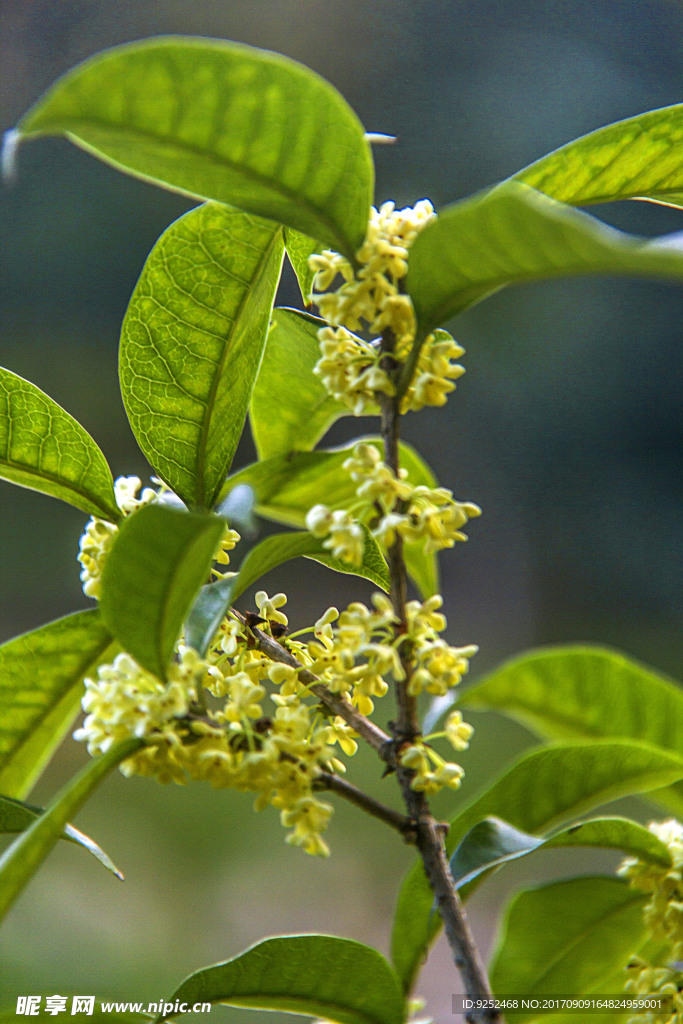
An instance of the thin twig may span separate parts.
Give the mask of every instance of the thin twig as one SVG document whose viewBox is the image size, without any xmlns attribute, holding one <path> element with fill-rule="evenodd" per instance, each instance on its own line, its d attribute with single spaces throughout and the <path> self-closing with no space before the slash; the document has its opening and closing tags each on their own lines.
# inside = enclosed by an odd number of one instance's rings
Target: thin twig
<svg viewBox="0 0 683 1024">
<path fill-rule="evenodd" d="M 333 773 L 321 770 L 314 784 L 314 788 L 326 789 L 336 793 L 363 810 L 399 831 L 407 841 L 415 842 L 415 824 L 405 815 L 390 808 L 376 800 L 339 776 Z"/>
</svg>

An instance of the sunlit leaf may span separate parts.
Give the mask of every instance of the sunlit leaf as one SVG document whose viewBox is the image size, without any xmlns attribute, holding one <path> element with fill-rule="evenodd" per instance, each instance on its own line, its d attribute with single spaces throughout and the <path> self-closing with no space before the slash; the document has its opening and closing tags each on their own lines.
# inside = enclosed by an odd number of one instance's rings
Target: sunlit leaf
<svg viewBox="0 0 683 1024">
<path fill-rule="evenodd" d="M 0 646 L 0 793 L 22 799 L 30 790 L 78 714 L 83 690 L 82 679 L 94 670 L 99 662 L 113 657 L 118 648 L 102 621 L 98 609 L 73 614 L 17 637 Z"/>
<path fill-rule="evenodd" d="M 297 278 L 303 302 L 306 307 L 310 309 L 312 285 L 315 272 L 309 267 L 308 260 L 312 254 L 321 250 L 320 243 L 287 227 L 285 234 L 285 243 L 287 255 Z"/>
<path fill-rule="evenodd" d="M 44 809 L 30 805 L 0 794 L 0 833 L 20 833 L 29 828 L 40 815 L 44 813 Z M 63 830 L 62 837 L 85 848 L 90 853 L 108 870 L 120 879 L 124 879 L 122 874 L 107 855 L 94 840 L 70 825 L 66 825 Z"/>
<path fill-rule="evenodd" d="M 373 167 L 371 153 L 360 122 L 340 94 L 314 72 L 287 58 L 267 51 L 219 40 L 177 36 L 159 37 L 112 48 L 86 61 L 60 78 L 17 125 L 21 137 L 63 134 L 83 148 L 126 172 L 192 196 L 220 201 L 282 223 L 323 242 L 353 258 L 364 237 L 373 195 Z"/>
<path fill-rule="evenodd" d="M 213 507 L 229 470 L 245 422 L 251 393 L 261 359 L 283 255 L 282 231 L 276 224 L 215 204 L 206 204 L 179 218 L 159 239 L 147 260 L 132 297 L 123 323 L 120 351 L 120 375 L 123 400 L 136 438 L 155 470 L 189 506 Z"/>
<path fill-rule="evenodd" d="M 594 876 L 554 882 L 518 893 L 509 906 L 489 973 L 493 990 L 501 998 L 507 993 L 527 996 L 533 998 L 551 995 L 578 996 L 594 991 L 620 967 L 625 967 L 634 950 L 641 946 L 644 936 L 643 907 L 647 897 L 618 878 Z M 529 1021 L 543 1018 L 536 1009 L 515 1013 L 514 1020 Z"/>
<path fill-rule="evenodd" d="M 549 739 L 586 739 L 633 738 L 673 752 L 683 750 L 683 691 L 674 683 L 655 671 L 616 651 L 597 647 L 571 646 L 534 651 L 511 660 L 459 696 L 458 707 L 494 710 L 516 719 L 542 737 Z M 683 814 L 683 784 L 649 796 L 661 800 L 677 813 Z"/>
<path fill-rule="evenodd" d="M 103 572 L 100 608 L 106 625 L 128 653 L 141 665 L 159 678 L 164 678 L 184 620 L 203 582 L 207 578 L 213 557 L 224 530 L 225 522 L 217 516 L 189 513 L 158 505 L 147 505 L 131 515 L 124 521 L 108 555 Z"/>
<path fill-rule="evenodd" d="M 510 181 L 489 191 L 446 208 L 417 237 L 410 250 L 407 286 L 415 307 L 421 337 L 503 286 L 559 277 L 593 274 L 628 275 L 683 280 L 683 237 L 673 236 L 650 240 L 617 231 L 585 213 L 570 208 L 518 182 Z"/>
<path fill-rule="evenodd" d="M 185 980 L 167 1001 L 222 1003 L 233 1006 L 285 1011 L 319 1017 L 342 1024 L 403 1024 L 405 1017 L 404 1002 L 396 976 L 391 967 L 377 950 L 352 940 L 322 935 L 296 935 L 271 938 L 259 943 L 232 960 L 199 971 Z"/>
<path fill-rule="evenodd" d="M 529 165 L 513 177 L 556 199 L 571 205 L 582 205 L 634 198 L 644 198 L 676 206 L 683 206 L 683 103 L 643 113 L 608 125 L 572 141 Z"/>
<path fill-rule="evenodd" d="M 85 429 L 72 417 L 37 387 L 6 369 L 0 367 L 0 477 L 20 485 L 61 499 L 89 514 L 115 521 L 120 517 L 114 495 L 112 475 L 104 455 Z"/>
<path fill-rule="evenodd" d="M 250 410 L 250 421 L 258 456 L 262 459 L 298 451 L 310 451 L 338 418 L 349 414 L 349 409 L 331 397 L 322 383 L 312 371 L 321 354 L 316 333 L 326 322 L 292 309 L 276 308 L 273 312 L 271 329 L 268 335 L 264 357 L 253 392 Z"/>
<path fill-rule="evenodd" d="M 71 780 L 62 788 L 43 814 L 6 849 L 0 858 L 0 921 L 62 835 L 63 829 L 75 815 L 104 777 L 123 760 L 142 746 L 143 741 L 132 738 L 118 743 L 96 760 L 90 760 L 80 773 Z"/>
</svg>

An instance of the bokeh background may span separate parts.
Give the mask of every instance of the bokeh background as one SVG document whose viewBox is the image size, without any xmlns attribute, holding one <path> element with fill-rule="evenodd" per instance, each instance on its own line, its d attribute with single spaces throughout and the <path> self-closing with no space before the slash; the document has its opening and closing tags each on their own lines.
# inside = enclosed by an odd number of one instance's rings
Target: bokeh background
<svg viewBox="0 0 683 1024">
<path fill-rule="evenodd" d="M 470 541 L 441 561 L 451 643 L 479 643 L 474 679 L 518 650 L 575 639 L 610 644 L 670 674 L 680 662 L 680 350 L 683 290 L 667 284 L 610 279 L 556 282 L 503 291 L 461 317 L 452 328 L 467 350 L 467 372 L 447 408 L 407 417 L 404 431 L 458 498 L 478 501 L 485 515 L 470 527 Z M 223 37 L 277 50 L 312 66 L 342 91 L 369 130 L 398 135 L 396 146 L 376 148 L 377 200 L 409 204 L 427 195 L 439 207 L 512 173 L 549 150 L 610 121 L 679 101 L 683 7 L 676 0 L 81 0 L 2 0 L 0 7 L 0 126 L 10 128 L 60 73 L 102 48 L 150 35 L 184 33 Z M 0 993 L 7 998 L 32 992 L 81 992 L 142 1001 L 164 998 L 189 971 L 235 954 L 266 934 L 319 930 L 353 937 L 387 950 L 394 893 L 413 856 L 378 825 L 341 806 L 330 830 L 333 858 L 322 863 L 286 846 L 274 811 L 253 815 L 249 797 L 124 780 L 116 775 L 81 814 L 77 823 L 101 842 L 128 877 L 121 886 L 79 849 L 58 849 L 15 907 L 0 938 Z M 146 254 L 166 225 L 192 205 L 187 200 L 120 175 L 61 140 L 43 140 L 20 149 L 18 179 L 0 189 L 0 363 L 39 385 L 83 423 L 106 452 L 115 473 L 149 475 L 123 414 L 116 377 L 118 330 Z M 84 516 L 52 499 L 0 482 L 0 641 L 90 603 L 81 594 L 75 557 Z M 292 621 L 303 626 L 329 604 L 367 596 L 367 590 L 307 562 L 267 578 L 267 590 L 287 589 Z M 478 716 L 463 800 L 529 742 L 526 732 L 491 716 Z M 656 235 L 683 228 L 680 211 L 633 202 L 592 210 L 624 230 Z M 506 892 L 539 868 L 513 868 L 474 897 L 469 914 L 485 947 Z M 437 1021 L 450 1021 L 450 993 L 460 990 L 445 950 L 436 949 L 420 986 Z M 69 740 L 34 795 L 42 801 L 84 760 L 83 751 Z M 391 783 L 380 779 L 373 758 L 362 756 L 354 776 L 383 799 Z M 588 861 L 555 856 L 539 862 L 545 872 L 577 871 Z M 368 430 L 369 421 L 344 421 L 330 436 L 335 443 Z M 285 276 L 280 302 L 297 304 L 293 280 Z M 227 1022 L 257 1019 L 246 1012 L 215 1010 Z M 245 436 L 235 465 L 253 458 L 251 440 Z M 445 816 L 454 808 L 453 794 L 438 807 Z M 629 808 L 646 820 L 647 807 Z"/>
</svg>

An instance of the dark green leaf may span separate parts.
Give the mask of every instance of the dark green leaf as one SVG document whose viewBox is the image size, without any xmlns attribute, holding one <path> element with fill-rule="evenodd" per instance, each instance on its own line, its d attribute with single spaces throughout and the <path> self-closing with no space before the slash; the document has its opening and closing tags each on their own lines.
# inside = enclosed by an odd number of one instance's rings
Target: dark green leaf
<svg viewBox="0 0 683 1024">
<path fill-rule="evenodd" d="M 680 144 L 683 131 L 683 103 L 647 112 L 603 127 L 569 143 L 541 158 L 513 177 L 554 198 L 571 205 L 583 205 L 635 198 L 644 198 L 676 206 L 683 206 L 683 155 Z"/>
<path fill-rule="evenodd" d="M 145 668 L 159 678 L 164 678 L 184 620 L 203 582 L 207 578 L 213 557 L 224 530 L 224 521 L 217 516 L 189 513 L 158 505 L 147 505 L 131 515 L 124 521 L 108 555 L 103 572 L 100 606 L 105 623 L 124 648 Z"/>
<path fill-rule="evenodd" d="M 515 718 L 537 734 L 548 739 L 582 739 L 633 738 L 667 750 L 680 752 L 683 733 L 683 691 L 675 684 L 653 670 L 615 651 L 596 647 L 572 646 L 533 651 L 509 661 L 482 681 L 471 687 L 459 697 L 458 707 L 493 710 Z M 674 812 L 683 813 L 683 786 L 680 784 L 654 796 L 663 800 Z"/>
<path fill-rule="evenodd" d="M 120 375 L 123 400 L 136 438 L 155 470 L 189 506 L 213 507 L 230 467 L 243 427 L 264 347 L 272 304 L 280 272 L 283 252 L 282 231 L 276 224 L 215 204 L 206 204 L 179 218 L 159 239 L 147 260 L 132 297 L 123 323 L 120 351 Z"/>
<path fill-rule="evenodd" d="M 67 783 L 59 792 L 43 814 L 6 849 L 0 858 L 0 921 L 62 835 L 63 829 L 85 802 L 96 787 L 111 770 L 142 746 L 143 741 L 138 739 L 127 739 L 117 744 L 98 759 L 89 761 L 79 774 Z"/>
<path fill-rule="evenodd" d="M 525 754 L 476 799 L 451 821 L 447 841 L 449 856 L 466 832 L 484 818 L 492 815 L 503 818 L 517 829 L 535 833 L 620 797 L 649 791 L 683 778 L 683 757 L 634 741 L 621 740 L 612 742 L 578 743 L 537 749 Z M 402 884 L 396 909 L 392 941 L 392 960 L 406 990 L 410 989 L 424 953 L 441 925 L 431 914 L 433 898 L 420 863 L 416 863 Z"/>
<path fill-rule="evenodd" d="M 318 75 L 294 61 L 270 52 L 225 41 L 178 36 L 160 37 L 108 49 L 64 75 L 19 123 L 21 137 L 61 134 L 120 169 L 196 197 L 217 200 L 282 223 L 322 241 L 352 258 L 364 239 L 373 193 L 373 163 L 362 125 L 338 92 Z"/>
<path fill-rule="evenodd" d="M 61 499 L 90 514 L 112 521 L 118 520 L 120 514 L 115 501 L 111 471 L 102 452 L 84 428 L 56 403 L 34 385 L 0 366 L 0 477 L 20 485 Z"/>
<path fill-rule="evenodd" d="M 322 935 L 297 935 L 272 938 L 259 943 L 232 960 L 201 970 L 185 980 L 167 1001 L 224 1003 L 228 1005 L 285 1011 L 319 1017 L 342 1024 L 404 1024 L 405 1010 L 398 980 L 390 966 L 377 950 L 352 940 Z"/>
<path fill-rule="evenodd" d="M 522 831 L 496 817 L 488 817 L 473 827 L 461 840 L 450 862 L 452 876 L 459 887 L 465 885 L 489 869 L 530 854 L 541 848 L 584 846 L 619 849 L 633 856 L 667 867 L 671 867 L 671 857 L 666 845 L 645 827 L 625 818 L 596 818 L 568 826 L 548 837 L 538 837 Z"/>
<path fill-rule="evenodd" d="M 503 286 L 556 277 L 594 274 L 656 277 L 683 280 L 683 242 L 679 235 L 652 240 L 624 234 L 579 211 L 570 208 L 518 182 L 511 181 L 440 211 L 438 218 L 421 232 L 411 247 L 407 286 L 415 307 L 421 337 Z"/>
<path fill-rule="evenodd" d="M 0 646 L 0 792 L 20 799 L 26 796 L 70 727 L 80 708 L 83 677 L 94 670 L 99 662 L 113 658 L 118 647 L 103 624 L 98 609 L 70 615 L 13 639 Z"/>
<path fill-rule="evenodd" d="M 242 483 L 248 484 L 255 490 L 258 512 L 266 518 L 295 527 L 305 526 L 305 517 L 310 508 L 322 500 L 331 508 L 348 508 L 356 499 L 356 485 L 342 467 L 356 441 L 337 449 L 306 452 L 272 457 L 251 465 L 230 478 L 226 486 L 228 491 Z M 427 598 L 438 591 L 438 567 L 435 554 L 425 554 L 422 545 L 406 545 L 404 553 L 409 574 L 423 597 Z M 436 481 L 430 469 L 413 448 L 401 441 L 400 446 L 401 466 L 407 470 L 409 479 L 414 485 L 436 486 Z M 372 443 L 381 451 L 381 443 L 377 438 L 361 438 Z"/>
<path fill-rule="evenodd" d="M 258 456 L 262 459 L 298 451 L 311 451 L 337 418 L 350 414 L 349 409 L 331 397 L 312 370 L 321 355 L 316 332 L 326 321 L 291 309 L 276 308 L 273 312 L 271 329 L 269 333 L 264 356 L 252 396 L 250 411 L 250 422 Z"/>
<path fill-rule="evenodd" d="M 32 806 L 6 796 L 0 795 L 0 833 L 17 833 L 25 831 L 45 811 L 41 808 Z M 89 837 L 70 825 L 66 825 L 62 833 L 62 837 L 84 847 L 112 873 L 122 880 L 123 876 L 103 850 Z"/>
<path fill-rule="evenodd" d="M 315 240 L 291 229 L 287 228 L 285 232 L 285 244 L 288 257 L 297 278 L 303 301 L 306 307 L 310 309 L 312 285 L 315 272 L 310 269 L 308 262 L 309 257 L 314 253 L 321 251 L 323 247 Z"/>
<path fill-rule="evenodd" d="M 491 986 L 497 995 L 522 994 L 531 998 L 553 994 L 577 996 L 602 990 L 598 987 L 620 967 L 625 967 L 631 955 L 642 944 L 644 936 L 643 907 L 648 898 L 619 879 L 595 876 L 554 882 L 519 893 L 510 904 L 490 971 Z M 515 1021 L 531 1021 L 540 1017 L 537 1010 L 514 1014 Z"/>
</svg>

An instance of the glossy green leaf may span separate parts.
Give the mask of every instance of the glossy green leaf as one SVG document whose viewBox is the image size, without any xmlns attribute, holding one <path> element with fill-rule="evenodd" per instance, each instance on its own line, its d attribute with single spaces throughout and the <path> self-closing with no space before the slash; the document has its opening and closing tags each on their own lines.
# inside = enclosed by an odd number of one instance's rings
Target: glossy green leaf
<svg viewBox="0 0 683 1024">
<path fill-rule="evenodd" d="M 574 846 L 610 848 L 621 850 L 628 854 L 664 867 L 671 867 L 671 857 L 666 845 L 648 829 L 628 819 L 612 817 L 591 819 L 568 826 L 547 837 L 539 837 L 520 830 L 493 815 L 484 819 L 473 827 L 461 840 L 450 861 L 451 873 L 457 886 L 462 887 L 490 869 L 528 855 L 540 849 Z"/>
<path fill-rule="evenodd" d="M 391 967 L 377 950 L 352 940 L 322 935 L 293 935 L 273 938 L 260 942 L 232 960 L 199 971 L 185 980 L 167 1001 L 222 1003 L 233 1006 L 285 1011 L 319 1017 L 342 1024 L 404 1024 L 405 1008 L 398 981 Z"/>
<path fill-rule="evenodd" d="M 44 813 L 44 809 L 30 805 L 0 794 L 0 833 L 18 833 L 23 832 L 32 825 L 37 818 Z M 62 838 L 66 839 L 83 847 L 89 852 L 108 870 L 122 880 L 123 875 L 96 842 L 89 837 L 72 826 L 67 824 L 63 829 Z"/>
<path fill-rule="evenodd" d="M 256 492 L 257 511 L 266 518 L 295 527 L 305 526 L 306 512 L 323 497 L 325 504 L 332 508 L 347 508 L 356 500 L 355 485 L 342 467 L 356 441 L 337 449 L 312 451 L 272 457 L 251 465 L 228 479 L 227 492 L 245 482 Z M 422 596 L 426 598 L 438 591 L 438 566 L 435 554 L 425 554 L 421 545 L 406 545 L 404 551 L 408 572 Z M 436 486 L 436 481 L 430 469 L 413 448 L 401 441 L 400 446 L 401 465 L 408 471 L 408 480 L 417 485 Z M 374 438 L 362 438 L 373 443 L 381 452 L 381 442 Z"/>
<path fill-rule="evenodd" d="M 12 639 L 0 647 L 0 793 L 22 799 L 30 790 L 77 716 L 83 691 L 82 678 L 95 670 L 100 661 L 113 657 L 118 648 L 102 621 L 98 610 L 94 609 L 70 615 Z"/>
<path fill-rule="evenodd" d="M 310 451 L 338 418 L 349 414 L 349 409 L 331 397 L 313 370 L 321 355 L 316 332 L 327 322 L 292 309 L 276 308 L 273 312 L 272 323 L 258 377 L 253 391 L 250 412 L 251 427 L 258 456 L 262 459 L 298 451 Z"/>
<path fill-rule="evenodd" d="M 683 757 L 635 741 L 619 740 L 611 742 L 579 743 L 540 748 L 525 754 L 476 799 L 451 821 L 447 839 L 447 852 L 451 855 L 462 838 L 473 826 L 489 815 L 500 817 L 515 827 L 530 833 L 541 831 L 623 796 L 644 793 L 683 778 Z M 407 992 L 412 985 L 417 969 L 430 942 L 439 931 L 440 923 L 431 913 L 433 898 L 420 862 L 411 868 L 402 885 L 397 902 L 392 940 L 392 960 Z"/>
<path fill-rule="evenodd" d="M 645 930 L 642 908 L 648 898 L 620 879 L 596 876 L 554 882 L 521 892 L 510 903 L 489 973 L 493 990 L 501 998 L 507 993 L 535 997 L 556 994 L 571 997 L 593 992 L 620 967 L 625 967 L 634 950 L 642 946 Z M 515 1013 L 514 1019 L 521 1022 L 540 1019 L 537 1011 Z"/>
<path fill-rule="evenodd" d="M 352 566 L 331 556 L 324 548 L 321 540 L 315 538 L 308 532 L 283 533 L 270 536 L 251 549 L 242 562 L 238 574 L 203 587 L 191 611 L 186 624 L 186 641 L 203 655 L 230 605 L 246 590 L 272 569 L 296 557 L 308 557 L 324 564 L 336 571 L 359 576 L 370 580 L 385 591 L 389 591 L 390 581 L 387 565 L 373 536 L 366 529 L 364 560 L 360 567 Z"/>
<path fill-rule="evenodd" d="M 683 103 L 643 113 L 608 125 L 572 141 L 529 165 L 513 177 L 554 198 L 570 205 L 582 205 L 637 198 L 643 198 L 676 206 L 683 206 Z"/>
<path fill-rule="evenodd" d="M 90 760 L 82 770 L 62 788 L 43 814 L 6 849 L 0 858 L 0 921 L 62 835 L 63 829 L 75 815 L 104 777 L 123 760 L 142 746 L 143 741 L 138 739 L 127 739 L 117 744 L 96 760 Z"/>
<path fill-rule="evenodd" d="M 124 521 L 108 555 L 103 572 L 100 606 L 104 622 L 126 651 L 155 676 L 164 678 L 184 620 L 202 584 L 207 578 L 214 555 L 224 530 L 225 521 L 216 516 L 190 513 L 159 505 L 148 505 L 138 510 Z"/>
<path fill-rule="evenodd" d="M 61 77 L 17 125 L 21 137 L 63 134 L 88 151 L 120 169 L 192 196 L 216 200 L 282 223 L 323 242 L 352 258 L 364 239 L 373 193 L 373 162 L 360 122 L 340 94 L 318 75 L 294 61 L 271 52 L 219 40 L 177 36 L 159 37 L 112 48 L 90 59 Z"/>
<path fill-rule="evenodd" d="M 674 683 L 655 671 L 615 651 L 597 647 L 571 646 L 534 651 L 513 659 L 459 696 L 458 707 L 497 711 L 518 720 L 537 734 L 548 739 L 584 739 L 633 738 L 673 752 L 683 750 L 683 691 Z M 683 785 L 679 784 L 653 796 L 662 799 L 674 812 L 683 814 Z"/>
<path fill-rule="evenodd" d="M 215 204 L 206 204 L 179 218 L 159 239 L 148 258 L 130 302 L 121 331 L 120 372 L 122 395 L 135 437 L 156 471 L 189 506 L 212 508 L 227 475 L 244 426 L 252 390 L 262 356 L 283 254 L 282 230 L 272 222 Z"/>
<path fill-rule="evenodd" d="M 309 268 L 308 259 L 314 253 L 320 251 L 323 247 L 315 240 L 291 229 L 287 228 L 285 232 L 285 243 L 287 255 L 297 278 L 303 302 L 308 310 L 311 306 L 311 295 L 313 279 L 316 274 Z"/>
<path fill-rule="evenodd" d="M 489 191 L 446 208 L 420 233 L 411 247 L 407 286 L 415 307 L 421 337 L 503 286 L 557 277 L 593 274 L 628 275 L 683 280 L 683 242 L 680 235 L 651 240 L 621 233 L 585 213 L 570 208 L 518 182 L 510 181 Z"/>
<path fill-rule="evenodd" d="M 114 496 L 112 475 L 104 455 L 85 429 L 63 409 L 36 386 L 0 366 L 0 477 L 20 485 L 61 499 L 89 514 L 115 522 L 120 516 Z"/>
</svg>

